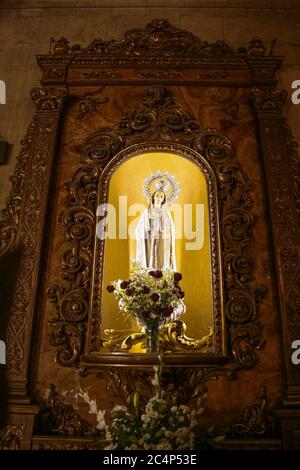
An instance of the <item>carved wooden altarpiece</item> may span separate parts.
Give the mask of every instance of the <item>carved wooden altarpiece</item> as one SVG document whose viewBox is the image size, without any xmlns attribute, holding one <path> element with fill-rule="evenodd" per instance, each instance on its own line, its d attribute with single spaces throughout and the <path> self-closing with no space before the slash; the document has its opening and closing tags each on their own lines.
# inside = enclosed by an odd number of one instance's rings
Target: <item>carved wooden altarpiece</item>
<svg viewBox="0 0 300 470">
<path fill-rule="evenodd" d="M 120 164 L 132 156 L 149 151 L 169 151 L 189 159 L 202 169 L 208 185 L 209 195 L 213 298 L 214 302 L 213 351 L 209 353 L 181 350 L 165 355 L 166 383 L 181 391 L 181 399 L 188 400 L 200 384 L 207 383 L 210 414 L 222 415 L 223 421 L 218 423 L 228 436 L 224 445 L 230 448 L 300 448 L 300 369 L 291 363 L 291 342 L 300 338 L 299 191 L 299 161 L 295 142 L 282 111 L 288 93 L 276 88 L 276 72 L 283 61 L 255 37 L 246 48 L 234 48 L 221 41 L 211 44 L 172 26 L 165 20 L 153 20 L 146 28 L 128 31 L 120 41 L 95 40 L 85 48 L 70 44 L 66 39 L 52 40 L 49 54 L 36 56 L 42 70 L 41 87 L 30 92 L 37 110 L 27 132 L 12 180 L 12 189 L 0 222 L 0 249 L 4 259 L 18 253 L 18 272 L 7 323 L 7 353 L 8 421 L 0 434 L 0 448 L 80 449 L 93 447 L 93 427 L 56 390 L 66 389 L 79 376 L 109 403 L 111 393 L 122 402 L 135 386 L 144 398 L 151 394 L 150 376 L 158 358 L 154 355 L 99 352 L 99 341 L 102 263 L 104 246 L 95 236 L 96 208 L 99 199 L 107 196 L 109 178 Z M 169 340 L 186 341 L 180 323 L 169 332 Z M 47 403 L 40 392 L 49 388 Z"/>
</svg>

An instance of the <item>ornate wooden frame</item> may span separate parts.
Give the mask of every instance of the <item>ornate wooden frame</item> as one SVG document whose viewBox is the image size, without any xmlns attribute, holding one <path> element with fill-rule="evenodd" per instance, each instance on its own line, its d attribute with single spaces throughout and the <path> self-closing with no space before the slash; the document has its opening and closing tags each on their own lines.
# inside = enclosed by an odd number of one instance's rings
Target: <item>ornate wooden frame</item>
<svg viewBox="0 0 300 470">
<path fill-rule="evenodd" d="M 216 354 L 220 354 L 227 355 L 227 342 L 224 336 L 225 326 L 225 317 L 222 310 L 223 297 L 222 292 L 222 275 L 220 241 L 218 209 L 217 188 L 217 182 L 213 168 L 211 166 L 200 153 L 196 152 L 190 148 L 176 143 L 159 143 L 155 142 L 149 143 L 135 144 L 126 148 L 109 161 L 103 170 L 99 179 L 98 190 L 98 205 L 106 203 L 108 199 L 108 195 L 110 178 L 120 165 L 130 158 L 142 154 L 150 152 L 168 152 L 188 159 L 194 163 L 202 170 L 208 185 L 209 201 L 209 210 L 212 268 L 211 270 L 214 312 L 213 344 L 213 348 Z M 92 317 L 91 328 L 86 341 L 86 350 L 88 355 L 89 349 L 96 352 L 99 351 L 99 331 L 101 320 L 101 303 L 102 283 L 103 261 L 105 245 L 105 240 L 100 240 L 95 235 L 94 250 L 92 293 L 90 308 Z M 167 92 L 161 87 L 147 91 L 155 93 L 159 90 L 162 94 Z M 163 112 L 166 113 L 165 104 L 163 100 Z M 138 361 L 143 362 L 142 356 L 138 356 Z M 149 133 L 149 127 L 147 127 L 147 137 L 150 138 Z M 205 356 L 198 356 L 200 358 L 205 360 Z M 173 105 L 171 113 L 175 112 Z M 183 124 L 177 124 L 178 128 Z M 177 335 L 182 334 L 178 330 Z M 138 115 L 141 110 L 137 110 Z M 192 123 L 196 126 L 196 121 Z M 133 362 L 128 358 L 130 363 Z"/>
<path fill-rule="evenodd" d="M 261 156 L 267 183 L 276 279 L 279 296 L 277 312 L 281 322 L 282 366 L 285 375 L 284 398 L 280 415 L 282 423 L 283 441 L 286 448 L 298 448 L 299 420 L 294 418 L 300 415 L 300 372 L 290 360 L 290 346 L 292 341 L 299 338 L 299 299 L 300 282 L 298 226 L 299 196 L 298 180 L 299 161 L 294 140 L 282 113 L 282 107 L 286 99 L 286 93 L 275 89 L 276 81 L 275 73 L 283 59 L 267 53 L 261 40 L 254 38 L 248 48 L 233 49 L 221 41 L 210 44 L 172 26 L 165 20 L 154 20 L 144 29 L 129 31 L 120 42 L 95 40 L 85 49 L 77 45 L 71 46 L 65 38 L 53 42 L 49 54 L 36 57 L 42 70 L 41 88 L 33 89 L 31 95 L 37 107 L 36 113 L 28 129 L 12 180 L 12 189 L 0 222 L 0 253 L 9 256 L 12 249 L 20 249 L 21 258 L 17 281 L 8 320 L 7 339 L 8 371 L 11 426 L 18 428 L 18 447 L 29 448 L 34 416 L 37 411 L 31 400 L 31 379 L 34 372 L 30 366 L 34 337 L 34 326 L 38 319 L 40 293 L 43 285 L 42 270 L 42 244 L 44 240 L 50 189 L 53 176 L 54 157 L 59 134 L 59 124 L 66 100 L 76 96 L 75 89 L 79 87 L 106 85 L 115 86 L 120 84 L 149 86 L 157 94 L 157 103 L 164 97 L 165 89 L 173 85 L 212 85 L 252 87 L 253 109 L 256 114 L 261 144 Z M 69 206 L 62 221 L 70 231 L 67 242 L 71 244 L 80 233 L 73 230 L 74 224 L 86 218 L 86 228 L 90 229 L 94 223 L 91 214 L 94 207 L 99 168 L 123 148 L 146 140 L 142 129 L 136 132 L 132 141 L 130 124 L 132 116 L 129 111 L 116 130 L 107 129 L 100 132 L 99 150 L 94 156 L 86 142 L 83 147 L 82 164 L 69 186 Z M 251 313 L 241 318 L 231 315 L 231 309 L 227 306 L 227 319 L 230 323 L 231 346 L 234 368 L 251 367 L 255 364 L 255 351 L 262 346 L 261 329 L 256 317 L 255 304 L 264 296 L 264 288 L 249 286 L 249 267 L 232 260 L 229 255 L 224 262 L 224 277 L 226 281 L 227 305 L 233 305 L 236 299 L 235 282 L 247 270 L 243 281 L 246 303 L 251 305 Z M 230 141 L 213 131 L 191 128 L 187 125 L 177 133 L 175 141 L 198 152 L 216 165 L 219 189 L 231 195 L 238 207 L 247 201 L 247 183 L 235 162 Z M 79 296 L 60 299 L 66 294 L 58 286 L 50 291 L 50 298 L 58 306 L 50 340 L 58 347 L 58 358 L 63 365 L 77 365 L 84 350 L 84 340 L 87 322 L 87 310 L 81 312 L 81 317 L 65 319 L 63 308 L 78 299 L 80 308 L 88 306 L 85 288 L 89 288 L 90 274 L 88 269 Z M 235 219 L 241 231 L 250 229 L 253 219 L 244 207 L 241 212 L 222 214 L 223 223 L 234 227 Z M 91 96 L 82 96 L 79 102 L 80 116 L 101 104 Z M 83 249 L 87 258 L 91 256 L 93 239 L 89 232 L 77 246 L 79 257 Z M 84 213 L 71 215 L 76 201 L 84 208 Z M 165 134 L 158 142 L 168 144 L 174 136 Z M 66 262 L 65 269 L 69 272 L 70 266 Z M 155 138 L 146 141 L 155 142 Z"/>
</svg>

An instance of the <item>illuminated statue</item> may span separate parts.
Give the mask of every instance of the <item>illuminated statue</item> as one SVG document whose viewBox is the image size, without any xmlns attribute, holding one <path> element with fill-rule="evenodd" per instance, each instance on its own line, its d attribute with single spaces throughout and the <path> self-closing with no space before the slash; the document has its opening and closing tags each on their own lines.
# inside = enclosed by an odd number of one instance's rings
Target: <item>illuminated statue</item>
<svg viewBox="0 0 300 470">
<path fill-rule="evenodd" d="M 157 172 L 149 176 L 144 183 L 144 194 L 150 206 L 144 211 L 136 227 L 136 237 L 137 243 L 136 260 L 142 267 L 154 270 L 169 269 L 176 272 L 175 233 L 175 229 L 171 214 L 167 206 L 171 204 L 177 196 L 179 191 L 179 186 L 174 177 L 165 172 Z"/>
</svg>

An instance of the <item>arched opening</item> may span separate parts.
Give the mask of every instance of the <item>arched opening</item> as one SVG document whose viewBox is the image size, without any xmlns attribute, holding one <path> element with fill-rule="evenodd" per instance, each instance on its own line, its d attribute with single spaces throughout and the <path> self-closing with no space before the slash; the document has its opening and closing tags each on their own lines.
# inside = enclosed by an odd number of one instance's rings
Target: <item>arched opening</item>
<svg viewBox="0 0 300 470">
<path fill-rule="evenodd" d="M 135 229 L 142 213 L 149 206 L 143 194 L 143 183 L 150 175 L 159 171 L 173 176 L 180 187 L 177 199 L 169 207 L 175 230 L 176 270 L 182 273 L 183 277 L 181 284 L 185 294 L 186 313 L 180 318 L 187 326 L 185 334 L 197 341 L 206 336 L 214 329 L 215 317 L 220 315 L 215 306 L 216 291 L 220 296 L 220 285 L 216 286 L 217 277 L 212 267 L 219 255 L 216 233 L 217 210 L 215 203 L 215 182 L 211 169 L 201 157 L 191 150 L 179 145 L 172 149 L 156 149 L 136 148 L 130 153 L 129 149 L 120 153 L 103 171 L 99 185 L 99 197 L 98 216 L 106 214 L 106 217 L 97 217 L 97 235 L 95 253 L 94 286 L 98 286 L 98 297 L 101 301 L 100 339 L 105 338 L 107 330 L 134 332 L 140 331 L 134 319 L 120 312 L 116 298 L 106 291 L 106 287 L 117 279 L 128 279 L 131 266 L 135 259 L 137 242 L 135 234 Z M 210 346 L 206 345 L 203 352 L 213 352 L 215 342 L 212 338 Z M 142 352 L 141 345 L 131 347 L 130 352 Z M 100 273 L 101 281 L 95 278 L 100 276 L 96 273 Z"/>
</svg>

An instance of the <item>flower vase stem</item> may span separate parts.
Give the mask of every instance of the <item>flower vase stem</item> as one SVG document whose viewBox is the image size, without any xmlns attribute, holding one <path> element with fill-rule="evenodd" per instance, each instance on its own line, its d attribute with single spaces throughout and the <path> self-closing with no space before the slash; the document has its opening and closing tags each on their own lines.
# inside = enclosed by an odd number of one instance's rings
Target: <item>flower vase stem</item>
<svg viewBox="0 0 300 470">
<path fill-rule="evenodd" d="M 159 326 L 155 325 L 151 325 L 147 324 L 149 325 L 145 325 L 146 346 L 146 352 L 149 353 L 157 353 L 159 350 Z"/>
</svg>

